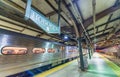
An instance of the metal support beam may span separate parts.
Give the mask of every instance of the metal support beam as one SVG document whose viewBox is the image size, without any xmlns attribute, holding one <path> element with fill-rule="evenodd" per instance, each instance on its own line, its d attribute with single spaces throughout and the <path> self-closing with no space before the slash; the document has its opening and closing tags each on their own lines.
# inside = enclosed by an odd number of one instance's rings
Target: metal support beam
<svg viewBox="0 0 120 77">
<path fill-rule="evenodd" d="M 82 48 L 82 38 L 80 36 L 78 39 L 78 43 L 79 47 L 78 45 L 79 49 L 80 61 L 81 66 L 81 70 L 84 71 L 85 70 L 84 65 L 83 55 Z"/>
<path fill-rule="evenodd" d="M 96 33 L 96 0 L 92 0 L 92 4 L 93 12 L 93 20 L 94 32 L 94 45 L 95 43 L 96 37 L 95 39 Z M 94 48 L 95 48 L 95 47 L 94 46 Z"/>
<path fill-rule="evenodd" d="M 74 15 L 70 9 L 68 4 L 67 6 L 67 2 L 66 4 L 65 0 L 62 0 L 62 1 L 64 5 L 70 13 L 70 14 L 72 17 L 71 21 L 72 21 L 74 25 L 73 25 L 76 32 L 76 38 L 80 37 L 81 36 L 80 33 L 79 28 L 80 28 L 82 27 L 78 25 L 80 25 L 77 21 Z"/>
<path fill-rule="evenodd" d="M 18 10 L 22 12 L 22 14 L 25 10 L 25 9 L 16 3 L 11 0 L 2 0 L 9 4 L 13 6 L 18 9 L 20 9 Z"/>
<path fill-rule="evenodd" d="M 46 17 L 49 17 L 56 14 L 56 12 L 54 11 L 52 11 L 48 13 L 47 12 Z"/>
<path fill-rule="evenodd" d="M 86 31 L 88 32 L 94 29 L 95 28 L 91 28 Z M 98 25 L 98 26 L 95 27 L 97 28 L 102 27 L 100 26 L 102 25 Z M 103 24 L 102 26 L 104 26 Z"/>
<path fill-rule="evenodd" d="M 98 27 L 96 30 L 96 34 L 98 31 Z"/>
<path fill-rule="evenodd" d="M 112 13 L 109 17 L 107 22 L 108 22 L 110 21 L 113 15 Z M 106 30 L 108 26 L 109 23 L 108 23 L 105 25 L 105 29 L 104 30 Z M 102 32 L 104 33 L 105 31 Z"/>
<path fill-rule="evenodd" d="M 88 50 L 89 59 L 91 59 L 91 52 L 90 45 L 87 46 Z"/>
<path fill-rule="evenodd" d="M 97 28 L 110 23 L 120 19 L 120 17 L 116 17 L 118 18 L 115 18 L 111 20 L 108 22 L 108 21 L 97 26 L 95 27 Z M 95 28 L 90 28 L 92 29 L 87 30 L 87 32 L 93 30 Z"/>
<path fill-rule="evenodd" d="M 61 12 L 61 0 L 59 0 L 58 3 L 58 21 L 59 31 L 61 31 L 60 21 L 61 15 L 60 17 L 61 13 L 60 10 Z M 59 33 L 60 35 L 60 32 Z"/>
<path fill-rule="evenodd" d="M 48 1 L 50 0 L 45 0 L 48 5 L 57 13 L 58 13 L 58 10 Z M 67 23 L 70 25 L 71 25 L 61 14 L 60 15 L 65 21 Z"/>
<path fill-rule="evenodd" d="M 73 9 L 75 9 L 71 1 L 70 1 L 70 4 L 69 5 L 66 3 L 66 1 L 63 0 L 63 3 L 66 6 L 67 9 L 70 13 L 76 25 L 77 28 L 79 32 L 80 37 L 82 34 L 80 30 L 82 27 L 88 39 L 89 39 L 89 43 L 91 43 L 91 41 L 88 35 L 88 33 L 86 32 L 86 29 L 84 27 L 80 19 L 76 15 L 74 15 L 69 6 L 71 5 Z M 78 18 L 79 22 L 75 19 Z M 76 11 L 74 10 L 74 14 Z M 81 23 L 79 24 L 79 23 Z M 80 25 L 81 24 L 81 25 Z"/>
<path fill-rule="evenodd" d="M 109 34 L 109 32 L 105 32 L 107 33 L 101 34 L 96 36 L 96 38 L 104 37 Z M 91 40 L 95 39 L 93 38 L 95 37 L 91 37 Z"/>
<path fill-rule="evenodd" d="M 94 48 L 92 46 L 91 50 L 91 54 L 92 56 L 94 52 Z"/>
<path fill-rule="evenodd" d="M 80 28 L 79 24 L 80 25 L 77 21 L 75 17 L 70 9 L 67 4 L 65 0 L 62 0 L 63 4 L 65 5 L 67 9 L 70 13 L 72 17 L 73 21 L 74 19 L 76 29 L 78 34 L 77 41 L 78 41 L 78 45 L 79 49 L 78 47 L 79 51 L 80 59 L 81 70 L 84 71 L 85 68 L 84 67 L 83 55 L 82 48 L 82 44 L 81 46 L 82 40 L 79 29 Z"/>
<path fill-rule="evenodd" d="M 103 23 L 103 24 L 97 26 L 100 26 L 113 22 L 120 19 L 120 17 L 116 17 L 118 18 L 115 18 L 111 20 L 108 22 Z"/>
<path fill-rule="evenodd" d="M 109 34 L 107 38 L 107 40 L 111 39 L 115 37 L 114 35 L 120 28 L 120 21 L 118 24 L 114 25 L 111 32 L 109 32 Z"/>
<path fill-rule="evenodd" d="M 73 3 L 75 3 L 75 4 L 80 15 L 83 23 L 84 20 L 83 15 L 80 8 L 79 9 L 79 5 L 78 0 L 74 0 Z"/>
<path fill-rule="evenodd" d="M 89 40 L 90 43 L 92 43 L 88 35 L 88 33 L 87 33 L 85 28 L 81 20 L 81 16 L 78 14 L 76 14 L 77 9 L 75 7 L 71 0 L 70 1 L 71 7 L 72 7 L 75 18 L 77 18 L 78 22 L 78 24 L 79 22 L 81 27 L 82 27 L 84 33 L 85 31 L 85 34 Z M 82 35 L 82 32 L 80 32 L 81 34 L 79 35 Z"/>
<path fill-rule="evenodd" d="M 91 55 L 90 48 L 88 47 L 90 47 L 87 37 L 86 37 L 84 32 L 84 36 L 86 43 L 88 52 L 89 58 L 90 59 L 91 59 Z"/>
<path fill-rule="evenodd" d="M 0 27 L 2 27 L 10 29 L 21 32 L 21 30 L 10 27 L 3 25 L 0 24 Z"/>
<path fill-rule="evenodd" d="M 110 27 L 105 30 L 103 30 L 96 32 L 96 34 L 102 32 L 106 31 L 107 30 L 112 29 L 114 27 Z M 89 35 L 91 36 L 95 34 L 93 33 L 91 34 Z"/>
<path fill-rule="evenodd" d="M 53 15 L 58 14 L 54 11 L 52 11 L 48 13 L 44 16 L 49 17 Z"/>
<path fill-rule="evenodd" d="M 116 11 L 116 10 L 120 9 L 120 3 L 119 5 L 113 6 L 97 14 L 96 15 L 96 21 L 111 13 Z M 85 28 L 86 28 L 93 23 L 93 17 L 89 17 L 91 18 L 86 19 L 83 24 L 84 24 Z"/>
<path fill-rule="evenodd" d="M 119 5 L 119 0 L 116 0 L 115 4 L 113 5 L 115 6 Z M 113 15 L 113 14 L 114 13 L 110 14 L 109 19 L 108 17 L 108 22 L 110 21 Z M 109 23 L 107 24 L 106 24 L 105 29 L 106 31 L 106 27 L 107 28 Z M 105 32 L 104 30 L 103 33 Z"/>
<path fill-rule="evenodd" d="M 89 46 L 89 50 L 91 58 L 90 56 L 90 60 L 91 59 L 93 54 L 92 51 L 92 47 Z"/>
</svg>

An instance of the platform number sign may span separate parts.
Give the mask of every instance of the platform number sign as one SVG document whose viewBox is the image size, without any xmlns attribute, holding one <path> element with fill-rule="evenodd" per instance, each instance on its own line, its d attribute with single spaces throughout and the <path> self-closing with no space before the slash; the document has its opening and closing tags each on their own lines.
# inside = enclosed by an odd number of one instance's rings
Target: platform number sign
<svg viewBox="0 0 120 77">
<path fill-rule="evenodd" d="M 49 33 L 59 33 L 59 26 L 58 26 L 54 23 L 49 20 L 44 16 L 38 12 L 34 9 L 32 7 L 30 15 L 30 19 L 33 21 L 40 27 L 45 31 Z"/>
<path fill-rule="evenodd" d="M 27 19 L 31 19 L 35 24 L 36 22 L 36 26 L 37 25 L 45 31 L 45 32 L 50 33 L 55 33 L 53 34 L 58 33 L 60 33 L 60 27 L 51 21 L 39 12 L 35 10 L 35 9 L 31 7 L 31 0 L 28 0 L 27 3 L 26 11 L 25 16 Z"/>
</svg>

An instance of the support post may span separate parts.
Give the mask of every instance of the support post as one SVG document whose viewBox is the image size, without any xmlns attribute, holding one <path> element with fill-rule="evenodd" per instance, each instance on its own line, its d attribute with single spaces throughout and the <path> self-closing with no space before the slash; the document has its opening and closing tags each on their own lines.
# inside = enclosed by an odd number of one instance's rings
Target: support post
<svg viewBox="0 0 120 77">
<path fill-rule="evenodd" d="M 94 49 L 95 48 L 91 48 L 91 53 L 93 56 Z"/>
<path fill-rule="evenodd" d="M 61 0 L 59 0 L 58 3 L 58 20 L 59 32 L 61 28 L 60 25 L 60 17 L 61 13 L 60 15 L 61 11 Z M 60 35 L 60 32 L 59 33 Z"/>
<path fill-rule="evenodd" d="M 79 50 L 80 60 L 81 70 L 84 71 L 85 70 L 84 65 L 83 55 L 82 48 L 82 38 L 80 37 L 78 37 L 78 44 Z"/>
<path fill-rule="evenodd" d="M 87 46 L 88 48 L 89 59 L 91 59 L 91 55 L 90 46 L 89 45 Z"/>
<path fill-rule="evenodd" d="M 81 70 L 84 71 L 85 69 L 84 69 L 83 53 L 82 53 L 82 46 L 81 43 L 82 43 L 82 38 L 81 38 L 80 31 L 79 31 L 79 26 L 78 26 L 79 25 L 75 17 L 73 14 L 70 8 L 67 6 L 67 3 L 66 0 L 62 0 L 63 3 L 66 7 L 70 13 L 73 19 L 72 19 L 73 25 L 76 32 L 77 43 L 78 41 L 79 55 L 80 55 L 80 65 L 81 65 Z M 73 22 L 73 21 L 75 21 Z M 75 22 L 75 23 L 74 23 Z"/>
<path fill-rule="evenodd" d="M 86 41 L 87 48 L 89 57 L 90 60 L 91 58 L 91 54 L 90 49 L 90 45 L 86 36 L 84 32 L 84 37 Z"/>
</svg>

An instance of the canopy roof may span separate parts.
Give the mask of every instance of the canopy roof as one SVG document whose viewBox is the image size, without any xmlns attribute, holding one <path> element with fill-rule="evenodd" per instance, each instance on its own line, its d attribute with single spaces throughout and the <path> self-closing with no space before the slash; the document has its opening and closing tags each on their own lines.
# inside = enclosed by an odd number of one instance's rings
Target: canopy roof
<svg viewBox="0 0 120 77">
<path fill-rule="evenodd" d="M 92 1 L 94 0 L 61 0 L 61 7 L 60 14 L 61 19 L 60 22 L 61 30 L 61 34 L 67 34 L 72 40 L 69 42 L 68 43 L 72 45 L 72 44 L 76 44 L 75 40 L 76 38 L 76 32 L 74 26 L 74 25 L 77 26 L 79 33 L 80 36 L 83 36 L 83 32 L 84 32 L 83 28 L 81 26 L 81 21 L 85 29 L 88 34 L 86 34 L 92 43 L 95 43 L 93 42 L 96 38 L 96 43 L 98 47 L 105 47 L 113 45 L 118 44 L 120 43 L 120 38 L 119 40 L 120 34 L 120 24 L 119 26 L 120 20 L 119 22 L 120 16 L 120 0 L 96 0 L 95 11 L 94 9 L 96 18 L 95 25 L 93 25 L 93 6 Z M 62 37 L 61 35 L 57 34 L 48 34 L 30 20 L 26 21 L 25 21 L 24 17 L 26 5 L 27 0 L 1 0 L 0 3 L 0 23 L 0 27 L 3 28 L 17 32 L 30 35 L 35 36 L 42 38 L 48 39 L 49 40 L 53 40 L 59 42 L 64 42 L 61 37 Z M 60 0 L 32 0 L 32 7 L 36 9 L 37 11 L 41 13 L 53 22 L 57 24 L 58 24 L 58 15 L 59 11 L 58 6 L 58 1 Z M 94 28 L 95 26 L 96 31 L 94 35 Z"/>
</svg>

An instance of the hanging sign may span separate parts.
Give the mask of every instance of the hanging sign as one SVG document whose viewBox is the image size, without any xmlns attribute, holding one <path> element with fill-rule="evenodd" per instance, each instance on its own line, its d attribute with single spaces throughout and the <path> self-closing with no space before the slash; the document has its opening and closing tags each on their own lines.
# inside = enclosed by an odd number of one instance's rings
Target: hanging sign
<svg viewBox="0 0 120 77">
<path fill-rule="evenodd" d="M 26 21 L 28 19 L 30 19 L 40 27 L 46 32 L 49 33 L 60 33 L 60 29 L 59 26 L 52 22 L 47 18 L 39 12 L 35 10 L 35 9 L 31 7 L 32 0 L 27 0 L 27 4 L 25 13 L 25 17 Z"/>
<path fill-rule="evenodd" d="M 36 9 L 31 8 L 30 14 L 29 18 L 33 21 L 35 22 L 33 23 L 35 23 L 45 31 L 48 33 L 60 33 L 60 31 L 59 26 L 52 22 L 43 15 L 35 10 Z"/>
</svg>

